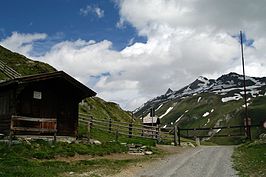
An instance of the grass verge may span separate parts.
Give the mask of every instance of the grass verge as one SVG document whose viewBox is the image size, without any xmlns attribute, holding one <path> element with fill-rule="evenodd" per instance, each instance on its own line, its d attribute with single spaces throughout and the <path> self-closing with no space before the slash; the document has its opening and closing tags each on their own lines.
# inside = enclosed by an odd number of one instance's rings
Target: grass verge
<svg viewBox="0 0 266 177">
<path fill-rule="evenodd" d="M 8 157 L 10 158 L 1 159 L 0 166 L 0 176 L 11 177 L 44 177 L 67 176 L 69 174 L 78 173 L 76 174 L 86 173 L 86 176 L 105 176 L 105 174 L 114 174 L 120 171 L 121 169 L 130 164 L 138 161 L 137 159 L 121 160 L 110 160 L 106 159 L 90 160 L 84 160 L 72 162 L 56 161 L 57 160 L 47 161 L 40 161 L 32 159 L 27 159 L 19 157 L 13 158 L 15 157 Z M 101 169 L 101 171 L 98 170 Z"/>
<path fill-rule="evenodd" d="M 77 143 L 55 142 L 57 143 L 48 142 L 43 140 L 27 141 L 23 141 L 18 144 L 14 144 L 10 147 L 6 144 L 0 142 L 0 176 L 9 177 L 43 177 L 66 176 L 72 176 L 69 174 L 80 174 L 85 173 L 86 176 L 106 176 L 106 174 L 114 174 L 120 172 L 121 170 L 129 165 L 134 164 L 138 162 L 147 160 L 153 157 L 163 155 L 160 151 L 154 147 L 156 141 L 152 140 L 139 138 L 129 138 L 125 136 L 119 136 L 118 142 L 115 142 L 115 136 L 111 133 L 106 132 L 95 129 L 92 129 L 91 133 L 91 137 L 101 141 L 101 145 Z M 121 144 L 121 142 L 128 143 L 136 143 L 146 145 L 148 149 L 153 151 L 155 155 L 147 157 L 132 159 L 123 159 L 119 160 L 115 159 L 111 159 L 97 158 L 97 156 L 102 156 L 114 153 L 122 153 L 128 150 L 127 146 Z M 75 158 L 75 155 L 86 155 L 95 156 L 95 158 L 86 160 L 64 161 L 58 159 L 58 157 L 71 157 Z M 80 137 L 86 133 L 86 132 L 84 127 L 81 127 Z"/>
<path fill-rule="evenodd" d="M 266 170 L 265 166 L 266 162 L 266 144 L 260 143 L 248 143 L 250 144 L 245 144 L 240 146 L 236 148 L 233 154 L 233 158 L 234 166 L 237 171 L 239 171 L 239 175 L 242 177 L 251 177 L 249 176 L 256 177 L 265 177 L 266 175 Z"/>
<path fill-rule="evenodd" d="M 11 176 L 26 177 L 30 176 L 34 177 L 41 176 L 47 177 L 60 175 L 61 173 L 72 172 L 79 172 L 91 170 L 95 169 L 99 167 L 103 169 L 107 167 L 111 172 L 115 172 L 127 164 L 135 160 L 109 160 L 105 159 L 91 160 L 83 160 L 70 162 L 58 161 L 55 158 L 59 156 L 70 157 L 76 154 L 85 155 L 91 155 L 93 156 L 98 155 L 100 156 L 112 153 L 123 152 L 127 151 L 127 147 L 119 144 L 120 143 L 104 143 L 101 145 L 73 144 L 58 142 L 54 144 L 41 140 L 37 140 L 30 143 L 26 143 L 14 144 L 9 149 L 8 144 L 0 143 L 0 176 L 11 177 Z"/>
</svg>

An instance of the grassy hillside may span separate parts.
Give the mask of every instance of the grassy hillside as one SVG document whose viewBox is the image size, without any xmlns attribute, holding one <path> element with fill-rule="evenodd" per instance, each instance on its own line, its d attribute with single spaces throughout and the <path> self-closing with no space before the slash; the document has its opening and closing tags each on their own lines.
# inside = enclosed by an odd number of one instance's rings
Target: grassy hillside
<svg viewBox="0 0 266 177">
<path fill-rule="evenodd" d="M 45 63 L 40 62 L 38 61 L 34 61 L 29 59 L 24 56 L 17 53 L 11 52 L 11 51 L 0 46 L 0 60 L 15 70 L 19 73 L 24 76 L 26 75 L 30 75 L 34 74 L 50 72 L 55 71 L 55 69 L 51 66 Z M 0 74 L 0 80 L 2 80 L 7 79 L 6 75 L 4 75 L 1 71 Z"/>
<path fill-rule="evenodd" d="M 79 107 L 80 109 L 79 113 L 84 113 L 89 114 L 95 118 L 98 119 L 112 119 L 117 121 L 121 121 L 128 122 L 132 117 L 130 113 L 123 110 L 122 110 L 118 104 L 111 102 L 107 102 L 102 99 L 98 97 L 95 97 L 91 98 L 86 98 L 82 103 L 81 102 Z"/>
<path fill-rule="evenodd" d="M 173 101 L 167 103 L 160 108 L 156 113 L 159 117 L 165 113 L 169 106 L 173 108 L 169 113 L 162 118 L 162 124 L 169 124 L 172 122 L 174 123 L 178 118 L 182 117 L 178 122 L 178 126 L 185 128 L 198 127 L 196 128 L 203 127 L 212 127 L 216 124 L 219 119 L 221 120 L 219 124 L 220 126 L 224 126 L 234 123 L 239 124 L 238 118 L 239 114 L 242 110 L 243 100 L 224 103 L 222 103 L 219 95 L 204 93 L 206 94 L 201 94 L 184 99 L 177 102 Z"/>
<path fill-rule="evenodd" d="M 266 116 L 265 118 L 266 112 L 266 96 L 262 96 L 264 97 L 259 97 L 255 98 L 250 106 L 249 108 L 248 106 L 249 115 L 252 119 L 252 123 L 254 124 L 257 123 L 261 123 L 266 120 Z"/>
<path fill-rule="evenodd" d="M 165 114 L 170 107 L 173 109 L 161 119 L 162 125 L 173 126 L 170 124 L 175 124 L 177 119 L 177 125 L 182 128 L 202 128 L 223 126 L 227 126 L 244 125 L 244 100 L 242 99 L 235 101 L 231 101 L 223 103 L 221 100 L 221 96 L 214 94 L 205 93 L 193 96 L 180 100 L 173 100 L 158 106 L 162 106 L 156 111 L 156 115 L 161 116 Z M 266 96 L 262 96 L 255 98 L 253 98 L 249 101 L 250 105 L 248 108 L 248 114 L 252 120 L 252 124 L 262 124 L 262 122 L 266 120 L 265 116 L 266 114 Z M 236 137 L 228 137 L 222 138 L 211 138 L 212 141 L 219 144 L 223 143 L 228 144 L 236 144 L 242 142 L 242 138 Z M 243 130 L 237 129 L 224 129 L 216 133 L 221 135 L 228 134 L 243 134 Z M 260 128 L 252 128 L 252 139 L 256 138 L 260 134 L 266 131 L 264 129 Z M 196 131 L 195 134 L 200 135 L 206 135 L 209 133 L 209 129 L 205 131 Z"/>
</svg>

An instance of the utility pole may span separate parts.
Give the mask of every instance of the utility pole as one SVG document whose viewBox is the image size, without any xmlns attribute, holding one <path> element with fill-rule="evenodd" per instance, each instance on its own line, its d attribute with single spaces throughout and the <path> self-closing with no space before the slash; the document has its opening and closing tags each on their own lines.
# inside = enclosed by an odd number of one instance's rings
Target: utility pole
<svg viewBox="0 0 266 177">
<path fill-rule="evenodd" d="M 153 117 L 155 117 L 155 111 L 154 107 L 151 107 L 150 111 L 150 115 L 152 119 L 152 128 L 153 126 Z"/>
<path fill-rule="evenodd" d="M 245 109 L 245 122 L 246 134 L 248 139 L 251 140 L 251 134 L 249 122 L 248 117 L 247 99 L 246 88 L 246 84 L 245 69 L 244 57 L 243 44 L 243 40 L 242 31 L 240 31 L 240 35 L 241 49 L 242 62 L 243 76 L 244 92 Z"/>
</svg>

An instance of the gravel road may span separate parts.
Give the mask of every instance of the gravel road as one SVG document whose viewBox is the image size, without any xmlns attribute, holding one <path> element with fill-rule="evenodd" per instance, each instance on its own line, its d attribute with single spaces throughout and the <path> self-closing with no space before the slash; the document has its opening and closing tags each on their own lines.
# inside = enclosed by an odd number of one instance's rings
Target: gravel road
<svg viewBox="0 0 266 177">
<path fill-rule="evenodd" d="M 135 177 L 237 177 L 236 172 L 232 167 L 231 156 L 233 152 L 234 146 L 199 146 L 201 147 L 194 148 L 184 152 L 184 153 L 172 155 L 165 159 L 159 160 L 153 163 L 149 164 L 149 166 L 142 169 L 138 173 L 133 175 Z"/>
</svg>

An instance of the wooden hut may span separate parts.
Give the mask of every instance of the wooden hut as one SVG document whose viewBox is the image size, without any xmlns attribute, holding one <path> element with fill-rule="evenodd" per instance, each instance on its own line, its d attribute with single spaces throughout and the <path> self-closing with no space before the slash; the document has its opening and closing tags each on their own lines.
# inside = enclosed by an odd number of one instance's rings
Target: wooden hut
<svg viewBox="0 0 266 177">
<path fill-rule="evenodd" d="M 143 125 L 152 126 L 156 126 L 160 124 L 160 118 L 159 120 L 158 116 L 151 117 L 149 113 L 148 115 L 143 118 Z"/>
<path fill-rule="evenodd" d="M 160 118 L 159 120 L 158 116 L 151 117 L 149 113 L 148 115 L 143 118 L 143 129 L 144 127 L 143 135 L 148 136 L 150 136 L 157 137 L 157 136 L 159 132 Z"/>
<path fill-rule="evenodd" d="M 18 117 L 20 116 L 32 118 L 38 118 L 39 121 L 54 118 L 56 122 L 57 135 L 72 136 L 77 136 L 78 120 L 78 104 L 83 98 L 95 96 L 96 93 L 67 74 L 62 71 L 56 71 L 58 72 L 47 73 L 22 77 L 17 78 L 0 83 L 0 133 L 7 135 L 10 131 L 11 117 L 15 115 Z M 54 125 L 47 124 L 46 128 Z M 32 124 L 31 127 L 37 126 L 36 124 Z"/>
</svg>

